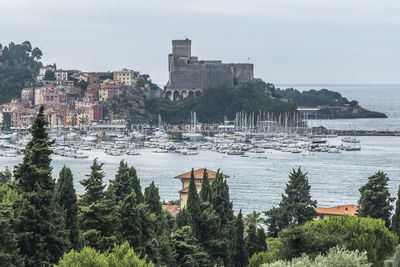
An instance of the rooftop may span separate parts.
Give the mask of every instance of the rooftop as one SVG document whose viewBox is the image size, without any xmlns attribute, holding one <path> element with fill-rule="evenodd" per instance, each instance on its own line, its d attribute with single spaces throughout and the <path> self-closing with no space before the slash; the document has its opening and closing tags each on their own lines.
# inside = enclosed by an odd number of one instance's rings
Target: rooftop
<svg viewBox="0 0 400 267">
<path fill-rule="evenodd" d="M 315 210 L 318 214 L 335 215 L 339 216 L 344 215 L 348 215 L 353 216 L 356 214 L 358 209 L 358 205 L 354 205 L 352 204 L 350 205 L 343 205 L 332 207 L 316 207 Z"/>
<path fill-rule="evenodd" d="M 203 179 L 204 170 L 206 170 L 203 168 L 199 168 L 201 169 L 194 170 L 194 178 L 197 179 Z M 191 173 L 191 171 L 177 176 L 174 178 L 181 179 L 190 179 Z M 214 179 L 216 176 L 217 172 L 206 169 L 207 174 L 209 179 Z M 229 178 L 229 176 L 224 174 L 222 174 L 222 177 L 225 178 Z"/>
<path fill-rule="evenodd" d="M 180 208 L 178 205 L 165 204 L 167 205 L 162 205 L 162 208 L 166 210 L 172 215 L 176 215 L 178 212 L 179 214 Z"/>
</svg>

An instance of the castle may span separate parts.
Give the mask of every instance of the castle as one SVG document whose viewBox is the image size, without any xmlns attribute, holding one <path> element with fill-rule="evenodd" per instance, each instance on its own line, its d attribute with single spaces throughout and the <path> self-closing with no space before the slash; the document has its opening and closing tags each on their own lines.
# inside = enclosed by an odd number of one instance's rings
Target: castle
<svg viewBox="0 0 400 267">
<path fill-rule="evenodd" d="M 169 80 L 165 89 L 165 96 L 170 98 L 171 100 L 175 100 L 189 96 L 194 96 L 201 95 L 203 89 L 214 88 L 221 86 L 231 86 L 231 87 L 240 83 L 248 82 L 254 79 L 253 64 L 243 63 L 223 63 L 219 60 L 200 60 L 196 57 L 191 55 L 191 40 L 187 39 L 183 40 L 172 40 L 172 54 L 168 54 Z"/>
</svg>

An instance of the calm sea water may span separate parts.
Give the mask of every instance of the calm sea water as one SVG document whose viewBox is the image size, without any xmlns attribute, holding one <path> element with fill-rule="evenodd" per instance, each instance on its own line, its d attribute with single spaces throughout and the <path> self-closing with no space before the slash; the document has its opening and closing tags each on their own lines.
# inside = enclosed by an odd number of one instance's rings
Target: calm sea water
<svg viewBox="0 0 400 267">
<path fill-rule="evenodd" d="M 206 168 L 214 170 L 220 169 L 229 176 L 230 195 L 236 212 L 241 209 L 246 214 L 254 210 L 264 211 L 279 203 L 291 170 L 301 166 L 302 170 L 308 173 L 312 196 L 322 206 L 329 206 L 345 204 L 355 204 L 359 198 L 359 188 L 366 182 L 368 177 L 379 170 L 386 172 L 390 178 L 389 186 L 392 196 L 397 196 L 397 190 L 400 184 L 400 137 L 360 137 L 362 150 L 358 152 L 344 152 L 340 154 L 320 153 L 302 155 L 272 151 L 265 154 L 266 158 L 256 158 L 260 154 L 254 154 L 247 158 L 222 154 L 210 151 L 200 151 L 199 155 L 193 156 L 182 156 L 174 154 L 162 154 L 154 153 L 149 150 L 140 150 L 141 156 L 132 156 L 114 157 L 106 155 L 100 151 L 91 151 L 88 159 L 73 159 L 54 156 L 52 164 L 54 177 L 58 176 L 60 170 L 64 164 L 72 169 L 77 193 L 83 193 L 83 188 L 79 183 L 89 172 L 92 161 L 96 157 L 103 163 L 107 182 L 115 176 L 120 160 L 124 159 L 131 165 L 136 167 L 143 188 L 153 181 L 158 186 L 162 200 L 174 200 L 179 198 L 178 192 L 181 188 L 181 182 L 172 178 L 193 168 Z M 350 99 L 357 99 L 363 107 L 384 112 L 391 118 L 373 120 L 369 122 L 357 119 L 349 121 L 358 129 L 365 127 L 400 130 L 400 106 L 396 104 L 400 99 L 400 86 L 391 85 L 355 86 L 330 86 L 306 86 L 299 89 L 314 88 L 324 88 L 337 90 Z M 0 168 L 12 167 L 22 161 L 22 157 L 10 158 L 0 158 Z M 341 123 L 334 121 L 335 129 Z M 348 127 L 348 122 L 343 122 L 344 127 Z M 339 143 L 339 139 L 329 141 Z"/>
<path fill-rule="evenodd" d="M 357 100 L 362 107 L 372 110 L 385 113 L 390 118 L 386 119 L 351 119 L 329 120 L 312 120 L 308 121 L 308 126 L 324 126 L 331 129 L 350 130 L 389 130 L 400 131 L 400 85 L 396 84 L 388 85 L 363 85 L 357 84 L 351 85 L 313 84 L 309 85 L 303 84 L 280 84 L 276 86 L 282 89 L 291 87 L 296 88 L 301 91 L 312 89 L 321 89 L 323 88 L 339 92 L 350 101 L 353 100 Z"/>
</svg>

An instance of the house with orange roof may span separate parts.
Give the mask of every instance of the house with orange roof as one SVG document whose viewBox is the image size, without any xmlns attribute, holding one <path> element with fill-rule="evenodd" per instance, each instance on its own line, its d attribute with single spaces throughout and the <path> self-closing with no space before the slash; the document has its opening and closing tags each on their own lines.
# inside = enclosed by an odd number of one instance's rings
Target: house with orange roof
<svg viewBox="0 0 400 267">
<path fill-rule="evenodd" d="M 332 207 L 316 207 L 315 210 L 318 214 L 319 215 L 313 219 L 316 220 L 332 217 L 330 216 L 346 216 L 344 215 L 352 216 L 356 215 L 359 208 L 359 206 L 357 205 L 352 204 L 348 205 L 343 205 Z"/>
<path fill-rule="evenodd" d="M 188 195 L 188 191 L 190 180 L 191 175 L 191 171 L 186 173 L 179 175 L 174 178 L 179 179 L 180 179 L 182 183 L 182 190 L 179 191 L 180 195 L 180 208 L 182 209 L 186 206 Z M 204 174 L 204 171 L 206 171 L 210 184 L 216 178 L 217 172 L 209 170 L 204 168 L 199 168 L 201 169 L 194 170 L 194 176 L 196 187 L 198 194 L 201 190 L 201 187 Z M 229 178 L 229 176 L 224 174 L 222 174 L 223 179 L 224 178 Z"/>
</svg>

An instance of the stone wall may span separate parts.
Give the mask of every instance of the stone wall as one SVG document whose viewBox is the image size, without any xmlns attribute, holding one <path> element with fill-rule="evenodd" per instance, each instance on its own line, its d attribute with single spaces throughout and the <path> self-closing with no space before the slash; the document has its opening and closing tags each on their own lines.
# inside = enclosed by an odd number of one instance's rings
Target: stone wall
<svg viewBox="0 0 400 267">
<path fill-rule="evenodd" d="M 198 60 L 198 58 L 191 55 L 191 41 L 186 39 L 187 40 L 173 40 L 173 53 L 168 56 L 169 76 L 169 80 L 166 87 L 165 94 L 169 97 L 174 100 L 180 97 L 185 97 L 189 95 L 200 95 L 203 89 L 214 88 L 222 86 L 233 86 L 239 83 L 248 82 L 254 79 L 253 64 L 244 63 L 240 64 L 230 63 L 229 64 L 223 63 L 219 60 Z"/>
</svg>

